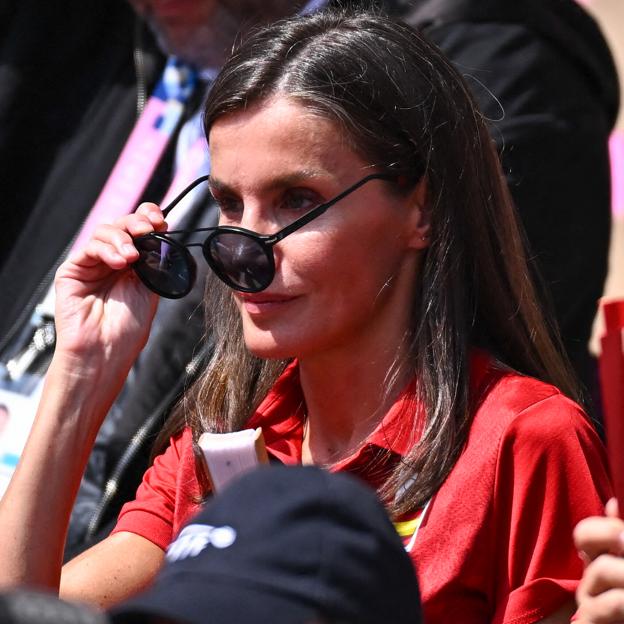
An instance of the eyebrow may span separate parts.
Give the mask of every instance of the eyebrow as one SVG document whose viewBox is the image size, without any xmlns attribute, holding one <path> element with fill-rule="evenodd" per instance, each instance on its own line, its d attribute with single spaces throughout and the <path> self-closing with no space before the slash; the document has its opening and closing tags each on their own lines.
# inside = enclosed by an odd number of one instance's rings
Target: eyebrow
<svg viewBox="0 0 624 624">
<path fill-rule="evenodd" d="M 267 183 L 262 185 L 262 190 L 266 192 L 278 190 L 290 187 L 315 178 L 324 177 L 328 175 L 327 171 L 319 169 L 304 169 L 298 171 L 273 178 Z M 211 190 L 219 193 L 230 194 L 238 194 L 233 186 L 212 176 L 211 175 L 209 183 Z"/>
</svg>

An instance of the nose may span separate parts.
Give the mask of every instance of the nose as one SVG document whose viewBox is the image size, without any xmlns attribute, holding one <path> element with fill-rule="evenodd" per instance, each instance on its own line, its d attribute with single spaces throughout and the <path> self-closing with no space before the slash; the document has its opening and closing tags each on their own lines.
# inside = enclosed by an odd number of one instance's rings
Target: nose
<svg viewBox="0 0 624 624">
<path fill-rule="evenodd" d="M 271 234 L 278 231 L 280 226 L 273 217 L 270 210 L 268 210 L 258 202 L 249 201 L 244 204 L 243 212 L 239 226 L 258 234 Z"/>
<path fill-rule="evenodd" d="M 243 209 L 239 226 L 254 233 L 262 235 L 269 235 L 278 232 L 285 224 L 279 221 L 275 212 L 266 203 L 254 198 L 247 198 L 243 205 Z M 280 241 L 280 243 L 271 246 L 266 250 L 272 257 L 273 268 L 271 282 L 281 271 L 281 267 L 283 259 L 282 248 L 284 241 Z M 264 264 L 264 258 L 262 258 L 260 264 Z M 251 264 L 258 265 L 258 261 Z"/>
</svg>

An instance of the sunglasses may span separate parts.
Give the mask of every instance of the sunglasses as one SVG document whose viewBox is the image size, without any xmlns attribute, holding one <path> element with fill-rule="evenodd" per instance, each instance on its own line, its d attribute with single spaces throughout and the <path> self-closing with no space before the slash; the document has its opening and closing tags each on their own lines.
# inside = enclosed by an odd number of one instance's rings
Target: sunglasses
<svg viewBox="0 0 624 624">
<path fill-rule="evenodd" d="M 234 290 L 253 293 L 262 291 L 270 285 L 275 275 L 274 245 L 321 215 L 329 208 L 370 181 L 375 180 L 397 180 L 397 175 L 379 173 L 366 176 L 332 199 L 319 205 L 289 225 L 273 234 L 263 235 L 237 226 L 220 226 L 189 231 L 183 230 L 151 233 L 134 238 L 133 243 L 141 256 L 131 267 L 148 288 L 162 297 L 174 299 L 184 297 L 192 290 L 196 276 L 196 263 L 188 247 L 200 246 L 207 264 L 221 281 Z M 181 199 L 202 182 L 209 180 L 209 176 L 201 176 L 186 188 L 162 211 L 165 217 Z M 202 243 L 180 243 L 174 236 L 195 232 L 210 232 Z"/>
</svg>

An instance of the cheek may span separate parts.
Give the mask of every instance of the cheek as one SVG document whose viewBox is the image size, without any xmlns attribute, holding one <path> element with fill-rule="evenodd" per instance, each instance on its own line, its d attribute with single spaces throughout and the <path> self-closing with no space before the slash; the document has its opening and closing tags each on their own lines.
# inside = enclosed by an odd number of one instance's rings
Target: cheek
<svg viewBox="0 0 624 624">
<path fill-rule="evenodd" d="M 296 293 L 301 289 L 305 294 L 313 295 L 316 302 L 322 300 L 335 311 L 346 296 L 357 297 L 360 290 L 363 266 L 367 265 L 370 249 L 367 244 L 361 244 L 349 235 L 342 232 L 305 233 L 289 247 L 283 249 L 280 258 L 276 256 L 277 274 L 287 288 L 292 288 Z"/>
<path fill-rule="evenodd" d="M 364 233 L 360 231 L 356 237 L 343 231 L 322 233 L 305 233 L 290 246 L 275 254 L 278 279 L 283 280 L 283 284 L 294 290 L 301 288 L 308 294 L 314 295 L 317 301 L 320 299 L 336 313 L 338 308 L 355 306 L 369 308 L 373 306 L 376 298 L 384 285 L 398 269 L 401 262 L 400 241 L 393 241 L 387 245 L 379 245 L 380 238 L 377 229 Z"/>
<path fill-rule="evenodd" d="M 316 283 L 323 283 L 325 274 L 334 263 L 335 247 L 332 235 L 313 232 L 296 234 L 280 243 L 274 249 L 274 254 L 277 278 L 288 288 L 297 288 Z"/>
</svg>

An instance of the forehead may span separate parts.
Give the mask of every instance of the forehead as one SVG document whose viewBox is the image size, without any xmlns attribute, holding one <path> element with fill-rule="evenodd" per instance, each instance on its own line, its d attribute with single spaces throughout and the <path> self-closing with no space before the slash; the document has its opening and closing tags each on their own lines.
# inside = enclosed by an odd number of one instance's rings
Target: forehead
<svg viewBox="0 0 624 624">
<path fill-rule="evenodd" d="M 347 135 L 338 123 L 316 113 L 301 103 L 285 97 L 276 97 L 245 110 L 225 115 L 217 119 L 210 130 L 209 139 L 212 169 L 215 176 L 220 177 L 235 171 L 238 177 L 268 174 L 272 172 L 286 173 L 291 170 L 306 169 L 338 174 L 343 171 L 362 167 L 366 164 L 352 147 Z"/>
</svg>

